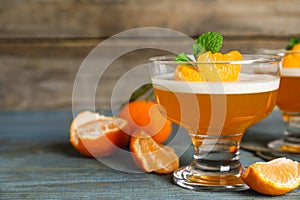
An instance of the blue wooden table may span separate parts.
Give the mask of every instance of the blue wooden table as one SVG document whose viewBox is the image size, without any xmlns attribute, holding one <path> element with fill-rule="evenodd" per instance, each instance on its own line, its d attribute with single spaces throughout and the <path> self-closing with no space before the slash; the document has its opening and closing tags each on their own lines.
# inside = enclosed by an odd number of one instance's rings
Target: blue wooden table
<svg viewBox="0 0 300 200">
<path fill-rule="evenodd" d="M 9 112 L 0 112 L 0 199 L 73 199 L 77 198 L 96 199 L 260 199 L 269 198 L 249 189 L 241 192 L 199 192 L 183 189 L 173 184 L 171 180 L 171 175 L 161 175 L 150 173 L 131 173 L 121 172 L 110 168 L 96 160 L 83 157 L 73 149 L 69 142 L 69 126 L 72 119 L 72 112 L 68 111 L 13 111 Z M 256 125 L 250 128 L 245 135 L 242 144 L 253 144 L 264 146 L 268 141 L 279 137 L 283 128 L 280 113 L 276 111 L 271 114 L 268 118 Z M 241 150 L 241 161 L 244 166 L 249 166 L 252 162 L 264 161 L 254 153 L 249 151 Z M 300 192 L 299 188 L 285 195 L 273 198 L 274 199 L 300 199 Z M 181 165 L 189 162 L 193 151 L 190 147 L 181 157 Z"/>
</svg>

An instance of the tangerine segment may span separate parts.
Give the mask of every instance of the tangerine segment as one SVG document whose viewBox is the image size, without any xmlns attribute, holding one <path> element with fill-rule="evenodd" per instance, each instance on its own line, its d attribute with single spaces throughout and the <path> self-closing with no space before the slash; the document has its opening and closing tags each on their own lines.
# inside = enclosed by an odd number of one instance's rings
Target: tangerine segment
<svg viewBox="0 0 300 200">
<path fill-rule="evenodd" d="M 156 142 L 161 143 L 165 142 L 169 137 L 171 133 L 172 129 L 172 125 L 170 121 L 162 114 L 163 109 L 160 105 L 155 103 L 151 101 L 133 101 L 123 107 L 118 116 L 125 119 L 129 122 L 129 133 L 134 132 L 135 129 L 140 128 L 144 130 L 147 133 L 152 136 L 152 137 Z"/>
<path fill-rule="evenodd" d="M 240 52 L 236 51 L 231 51 L 225 54 L 219 53 L 211 53 L 210 51 L 205 53 L 201 54 L 197 57 L 197 62 L 200 62 L 197 66 L 199 70 L 200 73 L 205 77 L 206 81 L 224 81 L 222 82 L 231 81 L 236 81 L 238 78 L 241 68 L 240 64 L 229 64 L 225 63 L 213 64 L 201 64 L 201 62 L 209 62 L 212 61 L 212 62 L 217 61 L 217 62 L 221 61 L 237 61 L 242 60 L 242 56 Z"/>
<path fill-rule="evenodd" d="M 129 141 L 129 135 L 122 131 L 122 129 L 126 129 L 128 122 L 120 118 L 110 117 L 87 111 L 78 114 L 73 120 L 70 127 L 70 142 L 77 151 L 84 155 L 88 157 L 102 157 L 107 156 L 111 154 L 116 150 L 125 146 Z"/>
<path fill-rule="evenodd" d="M 177 67 L 174 75 L 174 79 L 176 80 L 180 80 L 192 82 L 203 82 L 204 80 L 201 76 L 201 75 L 195 67 L 191 66 L 180 65 L 178 66 Z"/>
<path fill-rule="evenodd" d="M 224 63 L 216 64 L 203 64 L 200 62 L 230 61 L 237 61 L 242 60 L 242 54 L 238 51 L 231 51 L 225 54 L 219 53 L 213 53 L 209 52 L 204 53 L 200 54 L 197 58 L 197 63 L 198 61 L 197 67 L 180 65 L 176 67 L 174 78 L 176 80 L 181 80 L 193 82 L 201 82 L 208 81 L 212 82 L 221 81 L 236 81 L 240 72 L 241 67 L 240 64 L 228 64 Z"/>
<path fill-rule="evenodd" d="M 285 194 L 286 193 L 297 188 L 300 184 L 300 166 L 298 162 L 289 159 L 283 158 L 279 158 L 268 162 L 258 162 L 253 164 L 247 168 L 247 170 L 243 173 L 242 178 L 245 183 L 251 188 L 256 191 L 263 194 L 272 196 Z"/>
<path fill-rule="evenodd" d="M 285 68 L 300 68 L 300 44 L 295 44 L 297 45 L 294 45 L 290 53 L 285 54 L 282 62 L 282 66 Z"/>
<path fill-rule="evenodd" d="M 142 130 L 140 129 L 136 129 L 131 138 L 130 143 L 130 148 L 131 154 L 136 164 L 142 169 L 146 172 L 155 172 L 161 174 L 166 174 L 174 172 L 179 166 L 179 159 L 178 157 L 172 148 L 168 146 L 164 146 L 158 143 Z"/>
</svg>

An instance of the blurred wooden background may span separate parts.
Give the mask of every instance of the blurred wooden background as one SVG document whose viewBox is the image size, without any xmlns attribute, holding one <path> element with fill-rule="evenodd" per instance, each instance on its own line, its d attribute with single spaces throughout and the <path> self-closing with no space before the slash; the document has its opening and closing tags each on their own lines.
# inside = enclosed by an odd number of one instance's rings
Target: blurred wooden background
<svg viewBox="0 0 300 200">
<path fill-rule="evenodd" d="M 239 49 L 244 53 L 259 48 L 284 48 L 291 36 L 300 36 L 300 0 L 253 0 L 249 1 L 231 0 L 163 0 L 157 1 L 135 0 L 17 0 L 0 0 L 0 110 L 72 109 L 72 90 L 76 74 L 82 62 L 91 50 L 102 41 L 115 34 L 134 28 L 151 26 L 169 28 L 194 37 L 208 31 L 217 31 L 224 35 L 224 45 L 222 50 Z M 104 75 L 104 82 L 98 88 L 96 94 L 96 108 L 106 109 L 110 107 L 110 98 L 112 90 L 119 77 L 133 66 L 147 61 L 149 57 L 165 53 L 159 50 L 148 49 L 129 53 L 121 57 L 111 65 L 109 69 Z M 120 47 L 129 46 L 133 43 L 142 43 L 143 39 L 137 35 L 133 38 L 125 38 L 119 43 Z M 173 45 L 177 47 L 182 45 L 180 40 L 174 40 Z M 157 39 L 160 44 L 165 40 Z M 119 99 L 124 102 L 127 99 Z"/>
</svg>

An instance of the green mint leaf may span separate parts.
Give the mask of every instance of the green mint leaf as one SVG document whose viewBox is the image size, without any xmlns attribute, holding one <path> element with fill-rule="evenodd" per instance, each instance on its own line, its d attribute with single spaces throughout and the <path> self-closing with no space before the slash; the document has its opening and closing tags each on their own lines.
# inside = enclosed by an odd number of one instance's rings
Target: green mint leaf
<svg viewBox="0 0 300 200">
<path fill-rule="evenodd" d="M 184 62 L 192 62 L 192 60 L 183 52 L 179 54 L 178 54 L 175 59 L 175 61 Z"/>
<path fill-rule="evenodd" d="M 180 62 L 188 62 L 192 63 L 193 61 L 183 52 L 179 54 L 178 54 L 175 59 L 175 61 Z M 187 66 L 192 66 L 192 64 L 187 64 Z"/>
<path fill-rule="evenodd" d="M 208 32 L 203 34 L 195 41 L 195 42 L 193 46 L 193 53 L 196 58 L 199 54 L 201 54 L 210 51 L 213 53 L 215 53 L 219 51 L 222 46 L 223 42 L 223 36 L 220 34 L 216 32 Z"/>
<path fill-rule="evenodd" d="M 193 45 L 193 53 L 195 58 L 197 58 L 197 57 L 199 54 L 207 52 L 205 48 L 202 46 L 198 44 L 197 39 Z"/>
<path fill-rule="evenodd" d="M 300 43 L 300 38 L 296 37 L 292 37 L 294 38 L 291 38 L 287 47 L 286 46 L 286 50 L 290 50 L 294 47 L 293 46 Z"/>
</svg>

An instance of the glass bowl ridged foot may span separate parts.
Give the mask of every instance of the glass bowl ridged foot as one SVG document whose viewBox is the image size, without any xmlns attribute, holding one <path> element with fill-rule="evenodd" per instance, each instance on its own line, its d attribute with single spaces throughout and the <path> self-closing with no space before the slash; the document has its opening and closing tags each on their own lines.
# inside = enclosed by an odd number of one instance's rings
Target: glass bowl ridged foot
<svg viewBox="0 0 300 200">
<path fill-rule="evenodd" d="M 210 139 L 211 144 L 207 143 L 201 147 L 197 146 L 194 146 L 194 162 L 188 166 L 182 168 L 174 172 L 173 177 L 174 182 L 182 187 L 195 190 L 214 190 L 218 191 L 239 190 L 243 190 L 248 188 L 243 182 L 240 178 L 243 169 L 241 164 L 239 161 L 239 154 L 238 147 L 239 143 L 234 138 L 226 137 L 226 139 L 221 136 L 217 139 Z M 202 140 L 203 141 L 208 138 L 197 137 L 198 142 Z"/>
<path fill-rule="evenodd" d="M 187 63 L 179 63 L 174 61 L 174 57 L 167 56 L 152 58 L 151 75 L 156 100 L 164 108 L 162 113 L 165 113 L 169 120 L 187 129 L 191 138 L 194 149 L 193 162 L 189 165 L 176 170 L 173 174 L 174 183 L 184 188 L 200 191 L 234 191 L 243 190 L 248 188 L 241 179 L 243 168 L 239 160 L 239 153 L 240 143 L 244 133 L 247 128 L 263 119 L 271 113 L 276 103 L 277 92 L 279 85 L 279 66 L 280 56 L 252 54 L 243 54 L 243 60 L 218 62 L 214 61 Z M 204 81 L 193 82 L 176 79 L 177 67 L 182 66 L 193 66 L 201 75 Z M 240 72 L 236 81 L 223 82 L 218 69 L 227 67 L 239 68 Z M 214 81 L 205 81 L 212 77 L 214 75 Z M 202 70 L 212 72 L 202 74 Z"/>
</svg>

